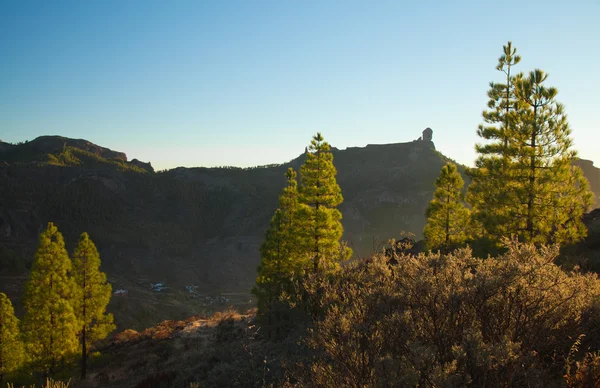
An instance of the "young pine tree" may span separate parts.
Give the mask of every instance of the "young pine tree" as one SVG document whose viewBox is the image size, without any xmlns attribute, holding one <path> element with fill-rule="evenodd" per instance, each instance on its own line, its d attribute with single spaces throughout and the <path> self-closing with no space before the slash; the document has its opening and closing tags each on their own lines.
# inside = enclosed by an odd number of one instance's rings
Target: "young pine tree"
<svg viewBox="0 0 600 388">
<path fill-rule="evenodd" d="M 258 275 L 255 286 L 252 291 L 258 297 L 258 309 L 261 314 L 267 311 L 270 307 L 284 291 L 289 291 L 288 287 L 292 279 L 300 274 L 304 266 L 298 243 L 297 222 L 296 218 L 299 204 L 298 200 L 297 179 L 296 172 L 290 167 L 285 174 L 287 184 L 279 198 L 279 206 L 271 220 L 270 225 L 265 234 L 265 238 L 260 248 L 261 256 L 261 262 L 258 268 Z"/>
<path fill-rule="evenodd" d="M 81 377 L 85 379 L 87 371 L 87 358 L 89 350 L 96 341 L 103 339 L 115 328 L 112 314 L 106 314 L 106 308 L 110 300 L 112 290 L 111 285 L 107 283 L 106 276 L 100 269 L 101 260 L 95 245 L 89 238 L 87 232 L 82 234 L 73 254 L 73 276 L 77 291 L 73 300 L 73 306 L 79 323 L 81 346 Z"/>
<path fill-rule="evenodd" d="M 424 230 L 424 235 L 428 249 L 438 249 L 445 253 L 452 249 L 457 247 L 464 243 L 469 237 L 470 223 L 470 212 L 464 205 L 462 191 L 464 182 L 456 167 L 453 163 L 447 163 L 442 169 L 440 175 L 436 181 L 436 189 L 434 193 L 434 197 L 426 210 L 427 224 Z"/>
<path fill-rule="evenodd" d="M 0 385 L 3 381 L 5 376 L 20 367 L 24 359 L 24 351 L 23 344 L 20 339 L 20 334 L 18 326 L 19 321 L 14 314 L 14 309 L 10 300 L 4 293 L 0 293 Z"/>
<path fill-rule="evenodd" d="M 519 236 L 521 240 L 537 243 L 556 243 L 560 244 L 576 242 L 586 236 L 587 231 L 582 222 L 582 216 L 592 204 L 593 198 L 587 181 L 579 168 L 572 165 L 578 154 L 572 148 L 571 132 L 563 105 L 556 101 L 557 88 L 544 86 L 548 74 L 537 68 L 526 76 L 520 77 L 516 84 L 516 94 L 525 108 L 521 111 L 520 126 L 513 134 L 510 149 L 510 153 L 514 160 L 513 164 L 515 193 L 518 200 L 514 205 L 517 210 L 515 218 L 519 225 Z"/>
<path fill-rule="evenodd" d="M 312 260 L 312 269 L 315 274 L 334 265 L 340 260 L 347 258 L 352 254 L 348 248 L 342 248 L 339 241 L 343 233 L 343 228 L 341 223 L 342 215 L 337 208 L 343 201 L 341 190 L 335 178 L 337 172 L 333 163 L 333 156 L 330 147 L 321 134 L 317 133 L 313 138 L 306 154 L 306 160 L 300 169 L 301 182 L 300 195 L 301 209 L 299 213 L 299 231 L 301 238 L 300 244 L 303 250 Z"/>
<path fill-rule="evenodd" d="M 24 301 L 25 315 L 22 324 L 22 330 L 25 342 L 26 351 L 36 367 L 46 376 L 54 375 L 58 366 L 68 357 L 76 353 L 78 349 L 77 335 L 79 327 L 71 302 L 74 296 L 74 282 L 69 275 L 72 265 L 64 245 L 64 241 L 61 234 L 53 223 L 48 223 L 47 229 L 41 233 L 30 276 L 26 286 Z"/>
<path fill-rule="evenodd" d="M 473 216 L 483 226 L 486 236 L 492 240 L 499 241 L 501 237 L 515 233 L 517 229 L 512 204 L 515 200 L 512 190 L 508 187 L 511 181 L 511 167 L 512 159 L 510 153 L 511 142 L 514 141 L 512 133 L 516 130 L 520 118 L 519 111 L 522 105 L 515 94 L 515 84 L 519 76 L 513 74 L 512 67 L 520 62 L 521 57 L 516 54 L 517 49 L 512 47 L 512 42 L 503 47 L 503 55 L 499 58 L 496 70 L 501 71 L 505 77 L 505 83 L 491 83 L 488 92 L 488 110 L 482 112 L 484 124 L 479 125 L 477 133 L 487 143 L 475 145 L 479 156 L 476 162 L 476 168 L 468 171 L 473 180 L 469 188 L 469 202 L 473 207 Z"/>
</svg>

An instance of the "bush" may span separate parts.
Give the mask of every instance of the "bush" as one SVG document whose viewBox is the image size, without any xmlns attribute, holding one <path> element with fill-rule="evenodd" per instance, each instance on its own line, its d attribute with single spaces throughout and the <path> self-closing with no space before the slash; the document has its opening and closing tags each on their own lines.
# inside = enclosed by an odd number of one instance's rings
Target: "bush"
<svg viewBox="0 0 600 388">
<path fill-rule="evenodd" d="M 136 331 L 131 329 L 126 329 L 125 331 L 115 334 L 113 338 L 113 343 L 116 344 L 121 344 L 131 342 L 137 342 L 141 339 L 142 335 Z"/>
<path fill-rule="evenodd" d="M 215 337 L 218 342 L 225 342 L 234 341 L 242 338 L 244 333 L 240 326 L 235 325 L 242 317 L 235 309 L 230 307 L 224 312 L 216 312 L 210 319 L 218 324 L 215 331 Z"/>
<path fill-rule="evenodd" d="M 345 267 L 335 278 L 315 280 L 305 288 L 317 294 L 323 315 L 316 320 L 308 342 L 318 353 L 304 377 L 304 385 L 325 386 L 543 386 L 563 383 L 564 367 L 573 339 L 587 331 L 589 321 L 595 319 L 594 312 L 600 293 L 600 286 L 596 275 L 564 271 L 553 263 L 558 253 L 558 247 L 537 248 L 507 240 L 506 253 L 494 259 L 476 259 L 468 248 L 446 255 L 431 253 L 417 256 L 401 253 L 392 261 L 382 255 Z M 587 370 L 595 368 L 594 362 L 587 361 Z"/>
</svg>

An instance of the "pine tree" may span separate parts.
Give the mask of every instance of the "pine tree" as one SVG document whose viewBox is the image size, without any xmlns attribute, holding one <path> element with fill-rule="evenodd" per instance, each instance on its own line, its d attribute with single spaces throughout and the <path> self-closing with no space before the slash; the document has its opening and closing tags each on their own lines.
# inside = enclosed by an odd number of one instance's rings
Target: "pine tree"
<svg viewBox="0 0 600 388">
<path fill-rule="evenodd" d="M 64 241 L 61 234 L 53 223 L 48 223 L 47 229 L 41 233 L 30 276 L 26 286 L 24 302 L 25 314 L 22 324 L 22 328 L 27 353 L 37 367 L 47 376 L 53 375 L 60 362 L 64 362 L 68 356 L 75 354 L 78 348 L 77 335 L 78 331 L 78 322 L 70 302 L 74 295 L 74 282 L 69 275 L 72 265 L 64 245 Z"/>
<path fill-rule="evenodd" d="M 537 69 L 524 76 L 520 77 L 516 83 L 516 94 L 524 106 L 521 116 L 521 125 L 513 132 L 510 153 L 514 160 L 513 166 L 516 195 L 519 199 L 515 218 L 519 225 L 519 236 L 521 240 L 539 243 L 573 243 L 585 237 L 587 232 L 582 220 L 582 215 L 588 210 L 593 200 L 588 183 L 579 168 L 572 165 L 578 154 L 572 148 L 571 131 L 563 105 L 556 101 L 557 89 L 543 85 L 549 75 L 541 70 Z"/>
<path fill-rule="evenodd" d="M 261 256 L 261 263 L 258 268 L 258 275 L 255 286 L 252 291 L 258 297 L 258 308 L 261 313 L 267 311 L 269 307 L 287 288 L 294 277 L 299 275 L 304 267 L 299 249 L 296 217 L 298 213 L 299 204 L 298 200 L 297 177 L 296 172 L 290 167 L 285 174 L 287 184 L 279 198 L 279 205 L 265 234 L 265 238 L 260 248 Z"/>
<path fill-rule="evenodd" d="M 95 245 L 89 238 L 87 232 L 82 234 L 73 255 L 73 276 L 76 286 L 76 291 L 73 306 L 79 322 L 81 345 L 81 377 L 85 378 L 87 370 L 87 358 L 89 350 L 96 341 L 103 339 L 115 328 L 112 314 L 106 314 L 106 308 L 110 300 L 112 289 L 106 278 L 106 274 L 100 271 L 100 257 Z"/>
<path fill-rule="evenodd" d="M 434 197 L 426 210 L 427 224 L 424 230 L 424 235 L 428 249 L 439 249 L 446 252 L 461 245 L 469 238 L 470 226 L 470 212 L 464 205 L 462 190 L 464 186 L 464 182 L 455 165 L 449 162 L 442 169 L 440 175 L 435 182 L 436 186 Z"/>
<path fill-rule="evenodd" d="M 469 202 L 473 207 L 473 216 L 483 227 L 486 235 L 493 240 L 499 241 L 502 236 L 507 236 L 515 232 L 517 228 L 511 204 L 515 201 L 512 191 L 505 186 L 511 182 L 510 176 L 512 159 L 509 152 L 512 133 L 517 125 L 520 117 L 519 112 L 522 106 L 515 94 L 515 83 L 519 76 L 512 74 L 512 67 L 520 62 L 521 57 L 516 54 L 517 49 L 512 47 L 512 42 L 503 47 L 503 54 L 498 60 L 496 70 L 501 71 L 506 77 L 505 83 L 491 83 L 488 92 L 488 110 L 482 113 L 485 124 L 480 124 L 477 133 L 487 143 L 481 144 L 476 144 L 476 150 L 479 154 L 476 164 L 476 168 L 468 171 L 473 180 L 469 188 Z"/>
<path fill-rule="evenodd" d="M 548 76 L 542 70 L 534 70 L 526 76 L 522 74 L 511 76 L 510 67 L 518 62 L 519 58 L 509 42 L 497 68 L 504 71 L 507 77 L 507 84 L 492 84 L 489 103 L 490 111 L 484 112 L 483 117 L 488 126 L 481 125 L 477 134 L 489 143 L 475 146 L 479 155 L 475 169 L 469 171 L 473 179 L 469 189 L 468 201 L 473 207 L 474 219 L 482 223 L 485 237 L 498 244 L 502 236 L 516 236 L 522 241 L 538 243 L 573 243 L 584 237 L 586 233 L 581 217 L 591 204 L 592 198 L 588 185 L 579 168 L 571 166 L 577 155 L 572 148 L 571 132 L 562 105 L 556 101 L 557 89 L 543 85 Z"/>
<path fill-rule="evenodd" d="M 18 325 L 19 321 L 14 314 L 14 309 L 10 300 L 4 293 L 0 293 L 0 383 L 2 383 L 5 376 L 20 367 L 24 359 L 24 351 L 23 344 L 20 339 L 20 335 Z"/>
<path fill-rule="evenodd" d="M 347 258 L 351 255 L 351 251 L 341 246 L 339 241 L 343 233 L 343 228 L 341 223 L 342 215 L 337 208 L 343 201 L 341 190 L 336 181 L 336 170 L 333 163 L 333 155 L 330 150 L 329 144 L 325 141 L 321 134 L 317 133 L 313 138 L 306 152 L 306 160 L 300 169 L 301 182 L 300 193 L 299 231 L 301 239 L 300 245 L 302 249 L 311 259 L 314 274 L 326 269 L 340 260 Z"/>
</svg>

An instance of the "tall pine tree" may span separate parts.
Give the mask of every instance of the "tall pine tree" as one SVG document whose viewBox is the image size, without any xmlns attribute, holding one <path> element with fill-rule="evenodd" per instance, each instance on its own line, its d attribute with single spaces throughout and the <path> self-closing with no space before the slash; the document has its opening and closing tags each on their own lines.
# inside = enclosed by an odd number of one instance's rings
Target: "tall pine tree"
<svg viewBox="0 0 600 388">
<path fill-rule="evenodd" d="M 342 215 L 337 208 L 343 201 L 342 193 L 335 176 L 337 172 L 333 163 L 333 155 L 328 144 L 319 132 L 313 138 L 306 152 L 306 160 L 300 169 L 301 184 L 300 193 L 301 210 L 299 214 L 299 232 L 301 239 L 300 244 L 302 249 L 311 259 L 313 272 L 317 273 L 321 270 L 325 270 L 341 260 L 348 258 L 351 254 L 350 250 L 341 246 L 340 242 L 343 232 L 343 228 L 341 223 Z"/>
<path fill-rule="evenodd" d="M 300 274 L 303 269 L 303 256 L 300 252 L 297 229 L 297 216 L 299 207 L 296 171 L 289 167 L 285 175 L 287 184 L 279 198 L 279 205 L 265 234 L 265 238 L 260 248 L 261 262 L 258 268 L 258 275 L 255 286 L 252 291 L 258 297 L 258 308 L 260 313 L 264 313 L 275 302 L 282 292 L 287 291 L 292 279 Z"/>
<path fill-rule="evenodd" d="M 516 54 L 517 49 L 509 42 L 503 48 L 503 54 L 498 60 L 496 69 L 505 75 L 505 83 L 491 83 L 488 92 L 488 109 L 482 112 L 484 124 L 479 125 L 477 133 L 486 143 L 475 145 L 479 156 L 476 162 L 476 168 L 468 171 L 472 178 L 472 182 L 469 187 L 469 202 L 473 207 L 473 216 L 483 227 L 486 237 L 498 241 L 504 236 L 515 233 L 517 229 L 512 204 L 516 199 L 512 190 L 508 186 L 511 181 L 511 162 L 510 147 L 513 140 L 512 134 L 517 126 L 520 118 L 519 111 L 522 105 L 515 94 L 515 83 L 519 76 L 512 73 L 512 67 L 520 62 L 521 57 Z"/>
<path fill-rule="evenodd" d="M 41 233 L 30 276 L 26 286 L 24 302 L 25 314 L 22 324 L 22 329 L 27 352 L 36 367 L 47 376 L 55 375 L 58 366 L 62 364 L 66 358 L 76 353 L 78 349 L 77 335 L 79 331 L 77 319 L 70 302 L 73 300 L 75 287 L 72 279 L 69 275 L 72 265 L 65 248 L 63 237 L 53 223 L 48 223 L 46 230 Z"/>
<path fill-rule="evenodd" d="M 524 106 L 520 119 L 520 125 L 512 134 L 510 153 L 514 160 L 513 164 L 515 191 L 517 198 L 515 218 L 519 225 L 519 234 L 520 239 L 537 243 L 573 243 L 585 237 L 587 232 L 582 220 L 582 216 L 592 204 L 593 198 L 587 181 L 579 168 L 572 165 L 578 154 L 572 148 L 571 131 L 563 105 L 556 101 L 557 88 L 544 86 L 548 74 L 537 68 L 526 76 L 520 77 L 516 83 L 516 94 Z"/>
<path fill-rule="evenodd" d="M 106 308 L 110 300 L 112 289 L 106 278 L 106 274 L 100 271 L 100 257 L 95 245 L 89 238 L 88 233 L 82 233 L 73 255 L 73 276 L 77 291 L 72 303 L 79 322 L 81 349 L 81 377 L 85 379 L 87 371 L 87 359 L 89 350 L 95 342 L 105 338 L 115 327 L 112 314 L 106 314 Z"/>
<path fill-rule="evenodd" d="M 4 293 L 0 293 L 0 384 L 3 383 L 5 376 L 20 367 L 24 359 L 24 354 L 23 343 L 21 342 L 19 329 L 18 325 L 19 321 L 14 314 L 14 309 L 10 300 Z"/>
<path fill-rule="evenodd" d="M 440 175 L 435 182 L 436 186 L 434 197 L 430 203 L 426 211 L 427 222 L 424 232 L 426 242 L 428 249 L 437 249 L 446 252 L 463 244 L 470 236 L 470 212 L 464 205 L 462 190 L 464 186 L 464 182 L 455 165 L 449 162 L 442 169 Z"/>
<path fill-rule="evenodd" d="M 507 83 L 500 86 L 493 84 L 490 93 L 489 111 L 484 112 L 483 117 L 487 125 L 479 126 L 478 135 L 489 143 L 475 146 L 479 156 L 475 168 L 470 171 L 472 178 L 468 199 L 473 207 L 474 218 L 482 224 L 485 236 L 497 244 L 503 236 L 516 236 L 522 241 L 538 243 L 573 243 L 584 237 L 587 232 L 580 218 L 591 204 L 592 196 L 587 183 L 579 168 L 571 166 L 577 155 L 572 148 L 571 132 L 562 105 L 556 101 L 557 90 L 544 84 L 548 75 L 540 70 L 531 71 L 527 76 L 520 74 L 511 76 L 510 67 L 519 61 L 509 41 L 499 62 L 498 69 L 505 69 Z"/>
</svg>

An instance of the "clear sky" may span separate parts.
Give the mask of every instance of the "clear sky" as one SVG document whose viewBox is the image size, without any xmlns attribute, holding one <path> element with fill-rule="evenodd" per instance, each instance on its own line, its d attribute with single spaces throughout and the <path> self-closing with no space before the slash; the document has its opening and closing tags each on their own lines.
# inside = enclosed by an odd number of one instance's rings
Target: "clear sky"
<svg viewBox="0 0 600 388">
<path fill-rule="evenodd" d="M 537 67 L 550 73 L 548 84 L 559 88 L 558 100 L 565 104 L 580 157 L 592 160 L 600 167 L 600 74 L 600 1 L 438 1 L 280 1 L 126 1 L 55 1 L 1 0 L 0 5 L 0 139 L 11 142 L 30 140 L 43 134 L 83 138 L 153 164 L 157 170 L 179 166 L 257 165 L 285 162 L 299 155 L 317 130 L 336 148 L 410 141 L 418 137 L 425 127 L 433 128 L 436 147 L 447 156 L 471 166 L 475 158 L 476 129 L 487 101 L 488 82 L 503 80 L 495 67 L 503 45 L 510 39 L 524 58 L 516 70 L 527 71 Z"/>
</svg>

